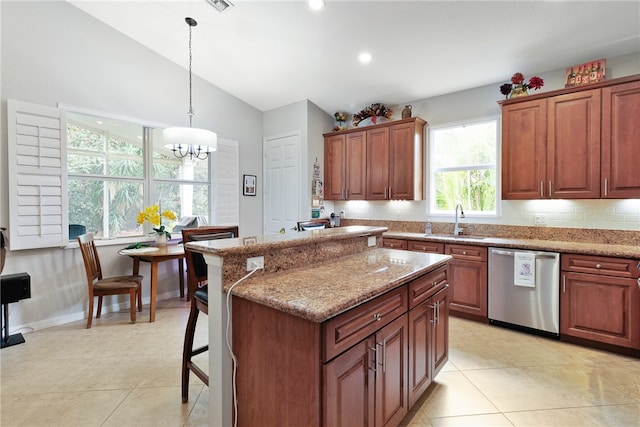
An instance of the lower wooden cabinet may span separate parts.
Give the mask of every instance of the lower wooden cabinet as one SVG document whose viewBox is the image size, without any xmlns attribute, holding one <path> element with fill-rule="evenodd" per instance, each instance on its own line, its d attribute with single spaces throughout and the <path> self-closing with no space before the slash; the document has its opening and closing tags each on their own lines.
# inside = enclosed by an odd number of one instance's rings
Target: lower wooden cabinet
<svg viewBox="0 0 640 427">
<path fill-rule="evenodd" d="M 449 262 L 449 281 L 451 289 L 449 309 L 451 314 L 483 321 L 487 319 L 487 247 L 452 244 L 445 244 L 445 253 L 454 257 Z"/>
<path fill-rule="evenodd" d="M 561 308 L 560 329 L 561 336 L 577 338 L 636 350 L 640 350 L 640 262 L 628 259 L 567 254 L 562 254 Z"/>
<path fill-rule="evenodd" d="M 408 248 L 407 244 L 407 240 L 401 239 L 397 239 L 383 238 L 383 247 L 385 248 L 394 249 L 407 250 Z"/>
<path fill-rule="evenodd" d="M 448 360 L 448 332 L 449 328 L 448 311 L 448 300 L 449 290 L 447 284 L 434 295 L 410 310 L 408 315 L 409 327 L 409 407 L 413 406 L 432 382 L 434 378 Z"/>
</svg>

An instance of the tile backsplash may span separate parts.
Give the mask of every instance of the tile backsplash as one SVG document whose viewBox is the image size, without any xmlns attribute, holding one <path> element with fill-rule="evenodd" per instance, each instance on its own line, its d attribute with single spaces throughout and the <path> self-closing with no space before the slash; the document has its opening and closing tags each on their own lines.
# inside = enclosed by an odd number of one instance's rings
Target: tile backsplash
<svg viewBox="0 0 640 427">
<path fill-rule="evenodd" d="M 546 223 L 546 227 L 640 231 L 640 199 L 612 200 L 597 199 L 599 200 L 547 200 L 503 201 L 501 215 L 488 217 L 469 215 L 460 221 L 464 223 L 534 226 L 536 217 Z M 433 223 L 444 222 L 453 222 L 453 215 L 432 215 L 427 213 L 427 201 L 349 201 L 345 202 L 333 202 L 333 207 L 327 206 L 329 213 L 345 211 L 345 219 L 388 220 L 386 221 L 425 221 L 428 216 Z"/>
</svg>

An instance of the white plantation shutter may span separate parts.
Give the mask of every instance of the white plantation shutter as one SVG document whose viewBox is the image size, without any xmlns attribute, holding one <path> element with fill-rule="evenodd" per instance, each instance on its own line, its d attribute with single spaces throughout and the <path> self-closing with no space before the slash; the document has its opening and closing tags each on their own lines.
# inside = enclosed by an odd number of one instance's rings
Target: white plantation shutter
<svg viewBox="0 0 640 427">
<path fill-rule="evenodd" d="M 212 208 L 213 212 L 213 218 L 210 224 L 221 225 L 239 225 L 239 157 L 239 146 L 237 141 L 223 140 L 218 139 L 218 146 L 212 157 L 212 178 L 213 186 L 212 190 L 213 204 Z"/>
<path fill-rule="evenodd" d="M 8 145 L 9 231 L 10 250 L 65 246 L 68 242 L 67 188 L 66 173 L 66 139 L 64 112 L 58 108 L 8 99 L 7 104 Z"/>
</svg>

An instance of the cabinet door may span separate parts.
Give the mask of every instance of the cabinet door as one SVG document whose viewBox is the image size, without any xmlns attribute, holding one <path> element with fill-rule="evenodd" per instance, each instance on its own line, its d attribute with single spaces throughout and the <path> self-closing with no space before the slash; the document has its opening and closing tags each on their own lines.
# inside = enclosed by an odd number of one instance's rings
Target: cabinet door
<svg viewBox="0 0 640 427">
<path fill-rule="evenodd" d="M 547 106 L 546 99 L 541 99 L 504 106 L 502 110 L 502 198 L 506 200 L 511 199 L 537 199 L 545 197 L 545 191 L 541 185 L 546 179 L 546 141 L 547 119 Z"/>
<path fill-rule="evenodd" d="M 434 332 L 433 323 L 435 309 L 432 305 L 431 298 L 414 307 L 408 314 L 409 332 L 409 370 L 408 377 L 409 399 L 409 407 L 412 407 L 431 383 L 433 379 L 432 362 L 432 336 Z"/>
<path fill-rule="evenodd" d="M 402 239 L 383 238 L 383 247 L 385 248 L 394 249 L 407 250 L 407 241 Z"/>
<path fill-rule="evenodd" d="M 640 81 L 604 88 L 602 92 L 602 198 L 640 198 L 640 174 L 638 170 L 640 163 L 640 113 Z"/>
<path fill-rule="evenodd" d="M 412 200 L 422 200 L 422 129 L 416 130 L 417 123 L 410 122 L 390 126 L 389 129 L 389 199 Z"/>
<path fill-rule="evenodd" d="M 470 315 L 477 319 L 483 319 L 487 317 L 487 264 L 483 262 L 460 260 L 455 258 L 449 262 L 449 270 L 448 272 L 451 291 L 449 310 L 453 313 Z"/>
<path fill-rule="evenodd" d="M 397 426 L 408 412 L 408 390 L 407 386 L 408 364 L 408 335 L 407 314 L 398 318 L 375 334 L 375 338 L 377 350 L 377 363 L 375 375 L 376 379 L 375 400 L 376 426 Z"/>
<path fill-rule="evenodd" d="M 433 328 L 432 341 L 432 369 L 434 378 L 448 361 L 449 345 L 449 287 L 447 286 L 432 297 L 431 304 L 434 308 L 436 317 L 432 323 Z"/>
<path fill-rule="evenodd" d="M 640 349 L 640 292 L 638 279 L 633 279 L 581 273 L 563 272 L 561 302 L 561 320 L 560 331 L 561 335 L 571 336 L 613 345 L 636 349 Z"/>
<path fill-rule="evenodd" d="M 557 198 L 600 198 L 600 128 L 601 94 L 600 89 L 596 89 L 552 97 L 548 99 L 547 160 L 547 177 L 545 193 L 546 197 Z"/>
<path fill-rule="evenodd" d="M 365 132 L 352 133 L 347 134 L 345 152 L 346 162 L 345 177 L 346 185 L 345 196 L 347 200 L 364 200 L 366 196 L 366 152 L 367 148 Z"/>
<path fill-rule="evenodd" d="M 345 197 L 345 169 L 346 165 L 345 146 L 346 136 L 344 135 L 333 135 L 325 138 L 324 147 L 324 163 L 325 167 L 324 184 L 324 197 L 328 200 L 343 200 Z"/>
<path fill-rule="evenodd" d="M 444 254 L 444 243 L 422 241 L 412 240 L 408 240 L 407 243 L 407 248 L 409 251 L 426 252 L 431 253 L 435 253 Z"/>
<path fill-rule="evenodd" d="M 375 350 L 373 337 L 362 341 L 324 366 L 324 412 L 323 421 L 324 426 L 338 427 L 342 426 L 346 427 L 357 426 L 374 427 L 375 417 L 374 409 L 375 395 L 375 361 L 373 355 Z"/>
<path fill-rule="evenodd" d="M 372 129 L 367 131 L 367 191 L 367 200 L 382 200 L 389 199 L 389 127 L 384 127 L 377 129 Z"/>
</svg>

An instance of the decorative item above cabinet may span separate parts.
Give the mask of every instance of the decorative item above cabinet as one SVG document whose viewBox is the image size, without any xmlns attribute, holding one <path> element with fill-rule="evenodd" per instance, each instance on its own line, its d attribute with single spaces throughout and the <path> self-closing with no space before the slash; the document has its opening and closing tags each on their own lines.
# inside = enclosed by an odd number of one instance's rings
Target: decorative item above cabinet
<svg viewBox="0 0 640 427">
<path fill-rule="evenodd" d="M 418 117 L 409 118 L 376 125 L 324 134 L 324 163 L 325 174 L 324 191 L 326 200 L 423 200 L 423 187 L 424 129 L 426 122 Z"/>
<path fill-rule="evenodd" d="M 640 161 L 640 120 L 640 74 L 618 79 L 500 101 L 502 109 L 502 196 L 503 200 L 516 199 L 538 199 L 561 198 L 567 199 L 640 198 L 640 175 L 636 169 Z"/>
</svg>

